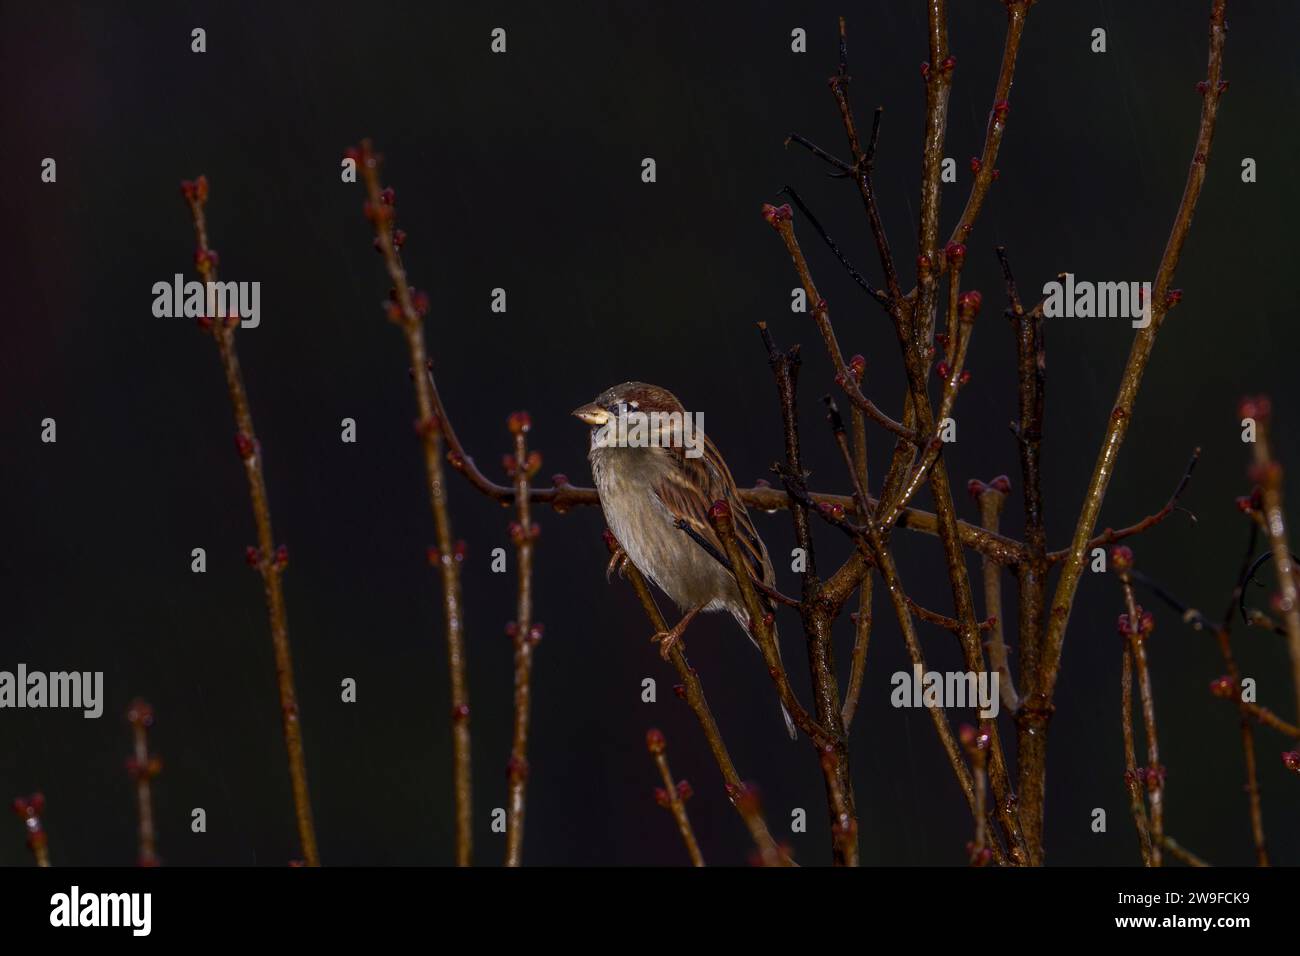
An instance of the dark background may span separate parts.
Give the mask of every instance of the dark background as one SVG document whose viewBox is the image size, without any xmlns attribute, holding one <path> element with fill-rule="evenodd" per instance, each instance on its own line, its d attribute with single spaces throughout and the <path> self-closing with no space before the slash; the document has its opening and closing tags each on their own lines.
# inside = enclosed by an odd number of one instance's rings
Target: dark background
<svg viewBox="0 0 1300 956">
<path fill-rule="evenodd" d="M 913 282 L 925 49 L 922 3 L 794 4 L 5 4 L 0 29 L 4 339 L 0 355 L 2 668 L 104 670 L 107 704 L 98 722 L 69 711 L 0 711 L 0 796 L 43 790 L 55 863 L 129 864 L 136 850 L 125 706 L 137 694 L 155 704 L 159 849 L 168 864 L 283 864 L 297 853 L 261 586 L 242 558 L 254 532 L 215 349 L 190 320 L 153 318 L 151 284 L 192 270 L 192 233 L 176 184 L 205 171 L 213 185 L 208 218 L 225 279 L 261 281 L 263 324 L 238 340 L 265 459 L 277 538 L 292 550 L 286 590 L 321 855 L 327 864 L 445 864 L 453 858 L 448 688 L 437 578 L 423 560 L 432 536 L 404 345 L 378 307 L 388 286 L 361 212 L 362 186 L 339 183 L 343 148 L 370 134 L 387 157 L 413 280 L 434 299 L 427 331 L 445 401 L 471 453 L 497 479 L 508 412 L 529 409 L 545 468 L 588 484 L 585 430 L 566 413 L 610 384 L 634 377 L 668 386 L 705 419 L 740 483 L 751 484 L 781 452 L 778 405 L 753 322 L 766 319 L 780 342 L 803 341 L 805 448 L 817 488 L 845 487 L 817 402 L 830 378 L 810 320 L 788 310 L 794 272 L 758 206 L 794 184 L 864 273 L 880 276 L 856 192 L 783 138 L 793 129 L 843 153 L 839 117 L 824 81 L 835 67 L 835 15 L 849 15 L 852 95 L 864 128 L 876 103 L 887 107 L 875 180 L 905 282 Z M 1098 3 L 1042 2 L 1029 16 L 996 183 L 972 239 L 963 282 L 986 295 L 948 459 L 954 481 L 1012 475 L 1007 531 L 1020 532 L 1013 353 L 992 246 L 1007 243 L 1027 300 L 1060 270 L 1101 281 L 1153 275 L 1190 161 L 1206 54 L 1206 2 Z M 1232 588 L 1247 529 L 1232 500 L 1249 489 L 1235 403 L 1246 392 L 1273 395 L 1281 459 L 1297 463 L 1294 261 L 1298 9 L 1286 2 L 1231 4 L 1225 97 L 1205 190 L 1175 284 L 1187 294 L 1162 331 L 1100 523 L 1123 526 L 1163 505 L 1196 444 L 1205 455 L 1185 500 L 1200 522 L 1178 515 L 1135 544 L 1141 567 L 1216 616 Z M 537 612 L 547 631 L 536 660 L 525 861 L 536 864 L 678 864 L 686 860 L 668 815 L 654 805 L 644 730 L 663 728 L 674 772 L 695 784 L 691 814 L 708 861 L 743 863 L 750 842 L 628 586 L 605 581 L 599 512 L 541 513 Z M 1087 573 L 1072 617 L 1051 736 L 1047 839 L 1050 863 L 1135 864 L 1139 857 L 1122 782 L 1116 583 Z M 925 712 L 891 709 L 889 675 L 907 664 L 892 612 L 880 595 L 865 688 L 851 743 L 865 863 L 962 864 L 971 821 Z M 1151 651 L 1168 795 L 1167 831 L 1216 864 L 1253 862 L 1236 717 L 1206 686 L 1223 668 L 1213 641 L 1161 610 Z M 728 618 L 712 615 L 691 627 L 689 648 L 741 773 L 759 783 L 772 830 L 786 835 L 792 807 L 808 809 L 809 833 L 787 837 L 804 864 L 830 859 L 823 789 L 811 748 L 787 741 L 762 663 Z M 455 533 L 470 545 L 464 578 L 474 742 L 476 862 L 499 863 L 504 845 L 489 816 L 504 800 L 510 717 L 514 575 L 488 571 L 510 518 L 452 475 Z M 1045 485 L 1051 546 L 1067 544 L 1133 332 L 1123 319 L 1061 319 L 1050 323 Z M 950 3 L 956 70 L 945 154 L 957 158 L 959 182 L 944 188 L 943 234 L 959 214 L 982 140 L 1006 22 L 996 1 Z M 846 351 L 869 356 L 868 392 L 895 414 L 903 388 L 892 330 L 800 222 L 800 232 Z M 1300 862 L 1295 781 L 1280 765 L 1281 737 L 1258 732 L 1266 830 L 1276 862 Z M 1295 715 L 1283 638 L 1241 629 L 1235 647 L 1265 706 Z M 918 600 L 950 609 L 938 540 L 898 533 L 902 572 Z M 757 519 L 787 592 L 792 531 L 785 513 Z M 955 640 L 927 626 L 922 637 L 933 668 L 960 668 Z M 29 863 L 18 820 L 0 826 L 0 864 Z M 782 611 L 787 662 L 808 694 L 796 619 Z M 818 527 L 824 567 L 843 557 L 844 540 Z M 488 52 L 494 26 L 508 29 L 508 54 Z M 1108 54 L 1088 51 L 1094 26 L 1108 29 Z M 342 417 L 358 420 L 359 443 L 339 442 Z M 208 833 L 189 832 L 190 808 L 207 809 Z M 38 180 L 44 156 L 58 159 L 58 184 Z M 488 310 L 494 286 L 508 289 L 508 314 Z M 808 54 L 789 52 L 793 27 L 808 30 Z M 58 444 L 39 442 L 43 417 L 58 420 Z M 359 703 L 340 703 L 342 678 L 358 680 Z M 658 160 L 658 183 L 640 182 L 642 157 Z M 642 678 L 658 680 L 658 704 L 640 702 Z M 190 53 L 192 27 L 207 29 L 207 54 Z M 208 573 L 190 573 L 193 547 L 207 548 Z M 1092 807 L 1109 811 L 1108 833 L 1090 831 Z M 837 633 L 844 674 L 851 635 L 847 617 Z M 1259 161 L 1259 182 L 1240 182 L 1245 156 Z M 892 443 L 877 431 L 871 451 L 879 464 Z"/>
</svg>

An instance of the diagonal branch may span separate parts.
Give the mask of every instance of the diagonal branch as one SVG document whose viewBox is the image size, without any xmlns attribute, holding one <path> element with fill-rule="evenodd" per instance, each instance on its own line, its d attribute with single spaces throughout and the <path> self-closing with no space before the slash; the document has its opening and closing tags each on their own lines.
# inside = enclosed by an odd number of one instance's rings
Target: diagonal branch
<svg viewBox="0 0 1300 956">
<path fill-rule="evenodd" d="M 1088 551 L 1088 546 L 1133 413 L 1137 394 L 1157 336 L 1168 311 L 1179 296 L 1171 294 L 1171 284 L 1204 183 L 1220 102 L 1228 84 L 1222 80 L 1222 63 L 1226 31 L 1225 16 L 1226 0 L 1212 0 L 1208 31 L 1209 45 L 1206 78 L 1200 85 L 1202 102 L 1198 131 L 1185 187 L 1155 278 L 1149 310 L 1150 323 L 1136 333 L 1124 370 L 1114 405 L 1080 511 L 1068 555 L 1063 564 L 1047 620 L 1039 663 L 1039 679 L 1034 693 L 1037 708 L 1050 711 L 1068 623 Z M 1041 794 L 1046 771 L 1045 729 L 1038 750 L 1025 756 L 1021 777 L 1035 782 L 1029 793 Z"/>
<path fill-rule="evenodd" d="M 702 682 L 685 657 L 683 642 L 679 640 L 671 647 L 669 659 L 683 681 L 676 691 L 691 708 L 702 728 L 706 741 L 722 774 L 729 798 L 750 831 L 764 866 L 790 865 L 791 861 L 774 842 L 750 788 L 742 779 L 736 769 L 704 694 Z M 668 626 L 654 599 L 644 578 L 629 560 L 623 565 L 626 576 L 656 632 L 667 631 Z M 611 554 L 618 555 L 619 545 L 612 533 L 606 531 L 604 537 Z"/>
</svg>

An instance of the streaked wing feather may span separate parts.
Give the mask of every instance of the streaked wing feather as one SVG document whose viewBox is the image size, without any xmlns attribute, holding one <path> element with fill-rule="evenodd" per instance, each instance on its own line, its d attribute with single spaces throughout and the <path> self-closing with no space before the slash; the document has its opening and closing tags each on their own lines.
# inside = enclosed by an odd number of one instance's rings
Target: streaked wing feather
<svg viewBox="0 0 1300 956">
<path fill-rule="evenodd" d="M 660 500 L 672 515 L 687 522 L 691 528 L 721 553 L 722 545 L 708 518 L 708 510 L 716 500 L 725 500 L 731 508 L 737 539 L 745 562 L 754 578 L 770 586 L 774 584 L 775 575 L 765 547 L 754 527 L 724 460 L 710 439 L 706 435 L 702 457 L 686 458 L 683 449 L 671 448 L 674 468 L 666 470 L 655 491 Z"/>
</svg>

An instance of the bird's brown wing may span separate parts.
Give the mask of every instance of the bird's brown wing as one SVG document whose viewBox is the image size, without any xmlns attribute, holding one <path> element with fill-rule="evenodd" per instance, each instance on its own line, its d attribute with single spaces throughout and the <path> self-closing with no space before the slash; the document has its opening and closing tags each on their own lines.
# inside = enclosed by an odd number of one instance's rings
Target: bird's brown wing
<svg viewBox="0 0 1300 956">
<path fill-rule="evenodd" d="M 670 448 L 674 468 L 666 469 L 655 488 L 656 495 L 673 516 L 684 521 L 720 553 L 724 553 L 721 542 L 708 519 L 708 510 L 716 500 L 726 501 L 731 510 L 737 539 L 743 559 L 754 578 L 770 586 L 775 584 L 775 575 L 766 549 L 755 529 L 724 460 L 713 443 L 705 435 L 702 456 L 694 458 L 687 457 L 682 448 Z"/>
</svg>

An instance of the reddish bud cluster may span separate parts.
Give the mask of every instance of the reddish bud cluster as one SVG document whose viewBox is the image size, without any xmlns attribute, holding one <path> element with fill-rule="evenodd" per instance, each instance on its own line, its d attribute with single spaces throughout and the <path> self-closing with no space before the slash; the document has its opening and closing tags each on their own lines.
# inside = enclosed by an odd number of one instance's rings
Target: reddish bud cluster
<svg viewBox="0 0 1300 956">
<path fill-rule="evenodd" d="M 733 802 L 743 814 L 757 813 L 761 805 L 760 795 L 757 787 L 751 783 L 746 783 L 738 788 L 728 787 L 729 793 L 732 797 Z"/>
<path fill-rule="evenodd" d="M 535 450 L 528 454 L 523 464 L 523 473 L 526 478 L 531 478 L 540 470 L 543 460 L 541 454 Z M 504 454 L 502 458 L 503 469 L 509 477 L 514 478 L 519 474 L 519 463 L 513 454 Z M 563 478 L 567 484 L 566 476 L 560 475 L 555 477 Z"/>
<path fill-rule="evenodd" d="M 676 787 L 679 799 L 684 802 L 690 799 L 694 796 L 694 791 L 691 785 L 685 778 L 677 782 Z"/>
<path fill-rule="evenodd" d="M 927 61 L 923 61 L 920 65 L 920 73 L 923 78 L 927 78 L 930 71 L 930 63 Z"/>
<path fill-rule="evenodd" d="M 529 774 L 529 764 L 525 758 L 512 755 L 507 762 L 506 767 L 507 779 L 513 782 L 521 782 L 527 779 Z"/>
<path fill-rule="evenodd" d="M 462 539 L 455 542 L 453 549 L 453 557 L 456 562 L 463 562 L 467 556 L 468 550 L 467 543 Z M 534 525 L 534 538 L 538 533 Z"/>
<path fill-rule="evenodd" d="M 978 313 L 982 304 L 982 294 L 975 289 L 961 294 L 958 298 L 958 313 L 961 318 L 968 321 L 973 320 Z"/>
<path fill-rule="evenodd" d="M 969 164 L 970 169 L 973 174 L 977 174 L 982 167 L 982 162 L 980 158 L 976 157 L 971 157 Z"/>
<path fill-rule="evenodd" d="M 202 271 L 206 267 L 217 268 L 220 258 L 216 250 L 197 248 L 194 254 L 194 261 L 196 268 Z"/>
<path fill-rule="evenodd" d="M 966 253 L 966 246 L 957 242 L 949 242 L 945 248 L 945 255 L 949 264 L 955 268 L 961 269 Z"/>
<path fill-rule="evenodd" d="M 1238 414 L 1240 418 L 1249 418 L 1259 421 L 1267 421 L 1271 415 L 1271 400 L 1265 395 L 1243 397 L 1239 403 Z"/>
<path fill-rule="evenodd" d="M 235 441 L 240 457 L 246 461 L 252 459 L 256 452 L 257 445 L 255 440 L 241 432 L 235 436 Z"/>
<path fill-rule="evenodd" d="M 1165 298 L 1165 303 L 1166 309 L 1171 309 L 1180 303 L 1183 297 L 1183 290 L 1179 289 L 1172 289 L 1167 291 Z"/>
<path fill-rule="evenodd" d="M 519 522 L 512 522 L 508 527 L 508 533 L 511 540 L 516 546 L 521 546 L 526 543 L 537 540 L 540 536 L 540 526 L 533 522 L 526 530 Z"/>
<path fill-rule="evenodd" d="M 958 736 L 963 747 L 970 753 L 987 751 L 991 743 L 990 733 L 984 728 L 976 728 L 968 724 L 963 724 L 959 729 Z"/>
<path fill-rule="evenodd" d="M 824 501 L 817 504 L 819 512 L 825 516 L 837 521 L 843 519 L 845 512 L 844 506 L 841 503 Z"/>
<path fill-rule="evenodd" d="M 937 377 L 945 381 L 948 379 L 951 369 L 949 365 L 946 361 L 940 361 L 935 367 L 935 373 Z"/>
<path fill-rule="evenodd" d="M 950 73 L 955 69 L 956 61 L 957 63 L 955 56 L 950 55 L 941 62 L 941 69 L 946 73 Z"/>
<path fill-rule="evenodd" d="M 1285 768 L 1294 773 L 1300 774 L 1300 751 L 1295 750 L 1282 753 L 1282 758 Z"/>
<path fill-rule="evenodd" d="M 922 278 L 928 277 L 931 271 L 931 260 L 928 254 L 922 254 L 917 256 L 916 264 L 918 275 Z"/>
<path fill-rule="evenodd" d="M 682 699 L 686 699 L 687 695 L 687 689 L 685 684 L 678 683 L 673 686 L 673 690 L 676 696 Z"/>
<path fill-rule="evenodd" d="M 730 525 L 732 517 L 731 510 L 729 504 L 724 500 L 719 499 L 713 502 L 708 511 L 710 520 L 716 525 Z"/>
<path fill-rule="evenodd" d="M 143 763 L 132 755 L 126 759 L 125 764 L 126 771 L 131 778 L 136 781 L 152 779 L 160 774 L 162 770 L 162 762 L 159 757 L 151 756 Z"/>
<path fill-rule="evenodd" d="M 1144 611 L 1140 605 L 1135 607 L 1136 613 L 1136 619 L 1130 622 L 1130 616 L 1126 613 L 1119 615 L 1117 627 L 1120 634 L 1126 636 L 1132 635 L 1145 639 L 1154 631 L 1155 624 L 1154 617 L 1150 611 Z"/>
<path fill-rule="evenodd" d="M 1110 557 L 1111 565 L 1114 570 L 1122 572 L 1133 569 L 1134 557 L 1132 549 L 1124 545 L 1116 545 L 1111 548 Z"/>
<path fill-rule="evenodd" d="M 1005 495 L 1011 494 L 1011 484 L 1009 478 L 1005 475 L 997 475 L 989 484 L 989 488 Z"/>
<path fill-rule="evenodd" d="M 468 704 L 460 704 L 453 707 L 451 711 L 452 720 L 456 722 L 460 722 L 468 720 L 470 715 L 470 709 Z"/>
<path fill-rule="evenodd" d="M 656 804 L 662 808 L 667 809 L 671 808 L 671 799 L 666 789 L 657 786 L 654 791 L 654 796 Z"/>
<path fill-rule="evenodd" d="M 1010 109 L 1010 105 L 1008 101 L 1003 100 L 995 104 L 993 108 L 994 117 L 999 121 L 1005 121 L 1007 115 Z"/>
<path fill-rule="evenodd" d="M 661 731 L 655 728 L 651 728 L 646 735 L 646 744 L 650 753 L 655 755 L 662 754 L 666 748 L 666 742 L 664 736 Z"/>
<path fill-rule="evenodd" d="M 381 226 L 391 222 L 393 215 L 393 210 L 391 206 L 382 204 L 377 205 L 367 201 L 363 205 L 363 213 L 366 219 L 377 226 Z"/>
<path fill-rule="evenodd" d="M 380 202 L 386 206 L 391 206 L 395 205 L 395 190 L 391 187 L 387 187 L 380 192 Z"/>
<path fill-rule="evenodd" d="M 1225 675 L 1212 680 L 1209 685 L 1210 693 L 1214 696 L 1221 699 L 1233 699 L 1237 693 L 1237 687 L 1236 682 L 1229 676 Z"/>
<path fill-rule="evenodd" d="M 261 562 L 261 554 L 258 548 L 250 545 L 245 548 L 245 559 L 247 564 L 252 567 L 258 567 Z"/>
<path fill-rule="evenodd" d="M 1149 767 L 1145 768 L 1141 771 L 1141 777 L 1146 786 L 1147 792 L 1156 792 L 1164 786 L 1167 773 L 1166 768 L 1162 765 L 1154 764 Z"/>
<path fill-rule="evenodd" d="M 765 221 L 774 228 L 780 229 L 780 223 L 791 221 L 793 217 L 792 207 L 788 204 L 784 204 L 779 207 L 765 202 L 761 208 L 761 213 Z"/>
<path fill-rule="evenodd" d="M 207 202 L 209 191 L 209 184 L 205 175 L 201 175 L 195 180 L 182 180 L 180 186 L 183 198 L 201 205 Z"/>
<path fill-rule="evenodd" d="M 154 720 L 154 714 L 151 705 L 142 699 L 137 698 L 130 703 L 126 716 L 128 722 L 133 725 L 137 725 L 147 728 L 152 727 Z"/>
<path fill-rule="evenodd" d="M 518 411 L 510 414 L 507 421 L 508 430 L 515 435 L 526 433 L 531 429 L 531 419 L 529 415 L 526 411 Z"/>
<path fill-rule="evenodd" d="M 416 434 L 422 438 L 427 437 L 432 437 L 438 433 L 437 420 L 431 416 L 430 418 L 416 419 L 413 422 L 413 428 Z M 450 463 L 452 455 L 448 452 L 448 459 Z M 454 462 L 452 467 L 458 467 Z"/>
<path fill-rule="evenodd" d="M 23 818 L 29 820 L 37 818 L 43 813 L 45 806 L 45 799 L 42 793 L 38 792 L 24 798 L 20 797 L 14 799 L 11 806 L 14 813 Z"/>
<path fill-rule="evenodd" d="M 992 852 L 990 848 L 986 846 L 977 850 L 973 841 L 967 843 L 966 847 L 971 866 L 976 867 L 983 867 L 989 864 L 992 859 Z"/>
<path fill-rule="evenodd" d="M 286 545 L 281 544 L 276 548 L 274 556 L 274 566 L 277 571 L 282 571 L 286 569 L 289 561 L 289 553 Z"/>
<path fill-rule="evenodd" d="M 38 792 L 26 798 L 16 798 L 12 804 L 13 811 L 24 820 L 24 824 L 27 832 L 27 846 L 34 851 L 43 848 L 47 842 L 47 838 L 40 820 L 40 816 L 45 806 L 44 795 Z"/>
<path fill-rule="evenodd" d="M 855 354 L 850 359 L 848 363 L 848 368 L 854 379 L 860 383 L 865 373 L 866 361 L 864 356 L 860 354 Z"/>
</svg>

